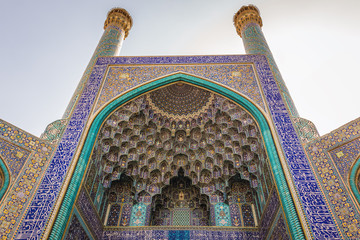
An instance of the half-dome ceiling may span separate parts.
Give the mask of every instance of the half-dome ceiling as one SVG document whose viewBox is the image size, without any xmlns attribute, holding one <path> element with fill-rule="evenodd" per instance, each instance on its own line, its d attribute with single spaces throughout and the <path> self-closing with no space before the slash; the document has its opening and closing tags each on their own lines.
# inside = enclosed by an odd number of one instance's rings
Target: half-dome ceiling
<svg viewBox="0 0 360 240">
<path fill-rule="evenodd" d="M 237 174 L 249 181 L 252 187 L 257 188 L 260 175 L 267 171 L 266 156 L 258 128 L 254 120 L 243 108 L 220 96 L 205 90 L 186 84 L 181 83 L 162 88 L 142 96 L 120 107 L 107 119 L 100 132 L 93 157 L 99 160 L 100 178 L 104 187 L 109 187 L 112 181 L 119 179 L 123 172 L 136 180 L 136 192 L 145 191 L 152 195 L 160 193 L 161 189 L 169 183 L 171 177 L 177 175 L 178 169 L 183 168 L 186 176 L 190 178 L 195 186 L 200 187 L 201 193 L 210 194 L 218 190 L 226 192 L 228 179 Z"/>
<path fill-rule="evenodd" d="M 212 103 L 213 98 L 213 94 L 208 91 L 186 84 L 180 82 L 157 90 L 150 93 L 148 99 L 149 103 L 156 112 L 166 115 L 175 119 L 181 119 L 186 118 L 190 116 L 197 116 L 204 112 L 205 110 L 209 108 Z"/>
</svg>

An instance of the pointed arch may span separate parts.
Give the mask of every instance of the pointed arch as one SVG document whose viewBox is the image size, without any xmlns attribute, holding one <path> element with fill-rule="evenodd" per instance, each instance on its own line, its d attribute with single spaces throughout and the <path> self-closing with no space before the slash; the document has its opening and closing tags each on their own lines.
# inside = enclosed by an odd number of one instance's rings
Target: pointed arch
<svg viewBox="0 0 360 240">
<path fill-rule="evenodd" d="M 2 187 L 1 185 L 0 188 L 0 201 L 4 200 L 3 199 L 3 197 L 7 190 L 9 186 L 10 180 L 10 175 L 8 169 L 1 156 L 0 157 L 0 177 L 4 178 L 3 179 Z"/>
<path fill-rule="evenodd" d="M 359 178 L 360 170 L 360 155 L 355 159 L 357 159 L 353 165 L 352 165 L 350 173 L 349 180 L 350 187 L 355 197 L 359 204 L 360 204 L 360 192 L 358 187 L 357 184 L 358 180 L 356 179 Z"/>
<path fill-rule="evenodd" d="M 120 96 L 108 104 L 98 113 L 93 121 L 89 130 L 74 172 L 54 224 L 50 235 L 50 239 L 61 239 L 62 235 L 65 231 L 66 225 L 70 216 L 72 208 L 74 204 L 76 196 L 81 185 L 85 170 L 92 151 L 93 146 L 96 140 L 97 134 L 104 120 L 115 110 L 120 106 L 133 99 L 145 93 L 156 89 L 179 81 L 194 85 L 214 92 L 231 100 L 240 105 L 244 108 L 254 117 L 258 124 L 263 138 L 276 184 L 283 208 L 290 230 L 293 239 L 304 239 L 303 231 L 291 195 L 279 158 L 268 122 L 262 112 L 257 108 L 255 104 L 243 96 L 225 87 L 212 82 L 182 73 L 178 73 L 173 75 L 158 79 L 140 86 Z"/>
</svg>

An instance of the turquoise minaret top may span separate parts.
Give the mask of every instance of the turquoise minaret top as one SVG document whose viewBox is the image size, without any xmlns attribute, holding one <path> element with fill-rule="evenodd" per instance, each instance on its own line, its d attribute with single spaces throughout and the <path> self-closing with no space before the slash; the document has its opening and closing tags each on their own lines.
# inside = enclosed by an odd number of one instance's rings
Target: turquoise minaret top
<svg viewBox="0 0 360 240">
<path fill-rule="evenodd" d="M 262 54 L 266 56 L 268 60 L 274 74 L 275 79 L 279 87 L 286 104 L 290 112 L 293 117 L 298 117 L 298 113 L 296 108 L 285 84 L 268 45 L 261 29 L 262 25 L 262 21 L 259 10 L 253 5 L 243 6 L 234 16 L 234 24 L 239 35 L 243 40 L 244 47 L 247 54 Z"/>
<path fill-rule="evenodd" d="M 80 81 L 64 114 L 62 118 L 68 118 L 71 113 L 74 106 L 76 102 L 78 97 L 81 93 L 85 83 L 87 82 L 93 66 L 95 62 L 98 57 L 109 56 L 115 56 L 119 54 L 123 41 L 127 37 L 132 26 L 132 19 L 129 13 L 125 9 L 119 8 L 114 8 L 108 12 L 106 20 L 104 24 L 104 32 L 85 71 Z"/>
</svg>

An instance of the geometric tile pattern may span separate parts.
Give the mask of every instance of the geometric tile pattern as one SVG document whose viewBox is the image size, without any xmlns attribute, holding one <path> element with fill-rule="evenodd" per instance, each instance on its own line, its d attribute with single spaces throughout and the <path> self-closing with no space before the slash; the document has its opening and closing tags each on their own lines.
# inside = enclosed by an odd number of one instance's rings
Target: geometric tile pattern
<svg viewBox="0 0 360 240">
<path fill-rule="evenodd" d="M 184 209 L 178 208 L 180 209 L 174 208 L 171 213 L 173 218 L 172 220 L 173 222 L 171 223 L 175 226 L 189 226 L 191 221 L 191 214 L 190 209 Z"/>
<path fill-rule="evenodd" d="M 330 207 L 343 235 L 344 236 L 351 239 L 360 239 L 360 213 L 357 206 L 359 204 L 353 200 L 349 193 L 348 182 L 347 178 L 352 162 L 356 161 L 355 157 L 359 148 L 360 124 L 360 118 L 359 118 L 306 145 L 307 153 L 311 161 L 312 166 L 320 183 L 325 196 L 330 205 Z"/>
<path fill-rule="evenodd" d="M 98 92 L 106 69 L 109 64 L 173 64 L 199 63 L 203 64 L 207 63 L 216 65 L 225 63 L 254 62 L 259 77 L 260 83 L 282 146 L 300 200 L 304 208 L 304 212 L 306 216 L 315 238 L 319 238 L 332 237 L 334 240 L 339 238 L 337 229 L 314 176 L 291 121 L 291 120 L 266 60 L 265 56 L 251 55 L 244 56 L 238 55 L 232 55 L 228 56 L 200 56 L 158 57 L 119 57 L 99 58 L 74 109 L 59 145 L 40 185 L 19 230 L 17 238 L 31 237 L 35 239 L 39 239 L 42 233 L 37 229 L 42 229 L 49 217 L 59 193 L 62 184 L 78 144 L 85 125 Z"/>
</svg>

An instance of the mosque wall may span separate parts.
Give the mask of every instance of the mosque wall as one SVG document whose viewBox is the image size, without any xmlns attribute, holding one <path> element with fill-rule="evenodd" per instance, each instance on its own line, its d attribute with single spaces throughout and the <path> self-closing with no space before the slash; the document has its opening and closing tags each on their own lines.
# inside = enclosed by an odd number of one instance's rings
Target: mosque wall
<svg viewBox="0 0 360 240">
<path fill-rule="evenodd" d="M 360 150 L 360 118 L 359 118 L 309 143 L 305 146 L 307 154 L 310 160 L 311 166 L 318 179 L 327 202 L 333 213 L 336 220 L 337 224 L 343 235 L 349 238 L 356 239 L 360 238 L 360 221 L 359 203 L 354 196 L 350 187 L 349 178 L 354 165 L 359 158 Z"/>
<path fill-rule="evenodd" d="M 239 35 L 243 38 L 247 55 L 150 57 L 101 57 L 116 55 L 132 24 L 131 16 L 123 9 L 116 8 L 110 11 L 104 27 L 105 31 L 64 115 L 64 119 L 51 123 L 39 139 L 0 119 L 0 235 L 2 239 L 60 239 L 65 236 L 69 239 L 136 239 L 140 237 L 155 239 L 301 239 L 309 238 L 322 239 L 339 239 L 343 238 L 360 239 L 359 173 L 360 159 L 360 118 L 353 121 L 324 136 L 320 137 L 315 127 L 310 121 L 300 118 L 261 31 L 262 21 L 256 7 L 250 5 L 242 8 L 234 15 L 234 23 Z M 184 191 L 201 191 L 202 195 L 209 194 L 203 199 L 211 208 L 198 208 L 198 216 L 193 223 L 169 217 L 151 217 L 151 211 L 156 212 L 157 206 L 151 206 L 152 197 L 160 194 L 162 185 L 151 184 L 143 189 L 141 184 L 119 185 L 115 195 L 108 190 L 112 181 L 121 180 L 122 166 L 116 172 L 112 165 L 98 165 L 91 155 L 100 127 L 105 121 L 107 116 L 119 106 L 139 95 L 181 78 L 186 82 L 222 94 L 230 99 L 243 103 L 247 111 L 257 115 L 257 123 L 260 128 L 271 169 L 265 170 L 273 174 L 261 174 L 262 180 L 249 176 L 263 167 L 248 164 L 239 174 L 239 179 L 247 180 L 248 190 L 242 195 L 240 189 L 245 186 L 226 185 L 228 191 L 217 191 L 225 189 L 225 183 L 202 185 L 198 188 L 186 187 Z M 192 184 L 212 178 L 220 178 L 220 172 L 205 171 L 205 175 L 185 174 Z M 178 173 L 179 180 L 183 178 L 183 168 L 177 169 L 184 159 L 179 158 L 173 169 L 162 176 L 169 186 L 171 173 Z M 166 197 L 175 201 L 184 198 L 170 189 Z M 129 167 L 124 174 L 137 175 L 137 167 Z M 213 168 L 213 162 L 204 159 L 204 168 Z M 157 164 L 152 160 L 143 164 L 150 168 Z M 205 152 L 212 158 L 212 145 Z M 105 156 L 109 162 L 114 160 L 110 154 Z M 97 174 L 96 167 L 107 174 Z M 164 198 L 157 196 L 156 200 L 165 202 Z M 252 141 L 248 148 L 257 148 Z M 160 173 L 151 177 L 157 181 Z M 175 222 L 176 227 L 165 228 Z M 131 158 L 132 162 L 142 162 Z M 140 188 L 140 193 L 132 188 Z M 129 158 L 136 154 L 128 153 Z M 176 151 L 182 148 L 174 146 Z M 195 192 L 191 197 L 198 197 Z M 211 216 L 207 221 L 208 211 Z"/>
<path fill-rule="evenodd" d="M 144 79 L 144 77 L 148 77 L 151 72 L 154 71 L 155 66 L 150 66 L 146 67 L 153 71 L 144 70 L 142 66 L 132 66 L 128 67 L 114 66 L 108 69 L 108 74 L 105 79 L 104 84 L 102 88 L 100 96 L 98 98 L 96 106 L 95 111 L 99 109 L 109 101 L 115 98 L 119 93 L 117 89 L 124 91 L 131 89 L 131 86 L 136 86 L 136 84 L 141 84 L 142 80 L 139 82 L 133 81 L 132 77 L 136 80 L 137 78 Z M 202 70 L 200 73 L 204 72 L 204 66 L 185 66 L 187 67 L 181 66 L 169 66 L 171 67 L 164 66 L 160 66 L 161 70 L 165 69 L 172 68 L 172 71 L 177 70 L 182 72 L 187 69 L 196 68 Z M 271 222 L 267 218 L 260 223 L 263 224 L 265 231 L 261 234 L 268 235 L 272 226 L 273 218 Z M 277 201 L 272 201 L 272 204 L 276 205 L 266 208 L 273 212 L 275 208 L 276 209 L 274 213 L 270 213 L 270 215 L 279 212 L 279 201 L 276 196 Z M 140 73 L 148 73 L 142 75 L 138 73 L 138 76 L 134 74 L 135 70 L 140 70 Z M 129 72 L 122 73 L 122 71 L 129 71 L 130 68 L 132 73 L 131 78 L 130 77 Z M 231 77 L 243 75 L 236 73 L 230 75 Z M 157 75 L 151 75 L 149 79 L 156 78 Z M 211 66 L 206 66 L 207 70 L 211 70 Z M 240 79 L 243 79 L 240 77 L 237 84 L 240 85 L 241 83 Z M 103 236 L 110 234 L 106 230 Z M 259 99 L 256 95 L 252 95 L 255 99 Z M 121 233 L 116 233 L 117 231 L 111 234 L 119 235 Z M 262 105 L 262 103 L 258 101 L 258 105 Z M 94 211 L 96 206 L 92 205 Z M 244 91 L 242 88 L 238 88 L 239 90 Z M 215 70 L 219 71 L 219 67 Z M 166 72 L 171 74 L 171 71 Z M 260 95 L 258 91 L 257 96 Z M 230 82 L 233 83 L 234 79 Z M 164 76 L 163 74 L 159 76 Z M 140 64 L 141 62 L 137 62 Z M 155 73 L 157 73 L 155 69 Z M 233 87 L 237 85 L 233 85 Z M 191 73 L 194 74 L 194 72 Z M 138 60 L 142 59 L 137 59 Z M 229 75 L 224 75 L 229 76 Z"/>
<path fill-rule="evenodd" d="M 308 163 L 302 152 L 302 145 L 297 136 L 290 117 L 274 82 L 265 57 L 253 55 L 241 56 L 231 56 L 162 57 L 110 58 L 99 58 L 63 133 L 52 159 L 51 156 L 55 147 L 46 141 L 35 138 L 5 123 L 3 138 L 11 143 L 23 148 L 23 168 L 6 196 L 7 200 L 2 202 L 1 208 L 3 219 L 0 228 L 4 236 L 17 239 L 32 237 L 38 238 L 44 234 L 54 237 L 64 232 L 67 221 L 72 214 L 72 205 L 76 197 L 87 196 L 78 191 L 89 156 L 79 156 L 77 168 L 72 160 L 74 156 L 78 157 L 77 146 L 83 143 L 91 123 L 100 110 L 119 95 L 137 86 L 174 73 L 186 73 L 199 76 L 225 87 L 234 90 L 247 97 L 272 120 L 287 161 L 282 163 L 288 166 L 293 177 L 299 201 L 303 204 L 305 217 L 310 222 L 311 234 L 317 236 L 340 237 L 336 231 L 340 230 L 347 235 L 356 236 L 358 227 L 355 221 L 358 217 L 357 206 L 352 198 L 346 198 L 344 187 L 340 192 L 344 206 L 354 206 L 350 208 L 338 208 L 328 202 L 340 195 L 331 192 L 334 187 L 338 187 L 337 182 L 326 193 L 323 177 L 330 168 L 314 166 L 314 164 L 329 164 L 319 159 L 325 159 L 320 151 L 307 145 L 307 153 L 312 162 Z M 100 222 L 100 217 L 95 217 L 91 209 L 100 207 L 83 200 L 84 204 L 77 204 L 76 211 L 98 223 L 85 222 L 88 227 L 87 231 L 95 238 L 120 234 L 115 231 L 111 233 L 107 231 L 103 232 Z M 283 219 L 274 208 L 267 208 L 273 210 L 271 224 L 268 218 L 260 222 L 262 230 L 231 234 L 246 234 L 261 237 L 275 233 L 273 229 L 285 226 L 275 218 Z M 288 210 L 293 201 L 281 195 L 285 215 L 290 218 L 295 215 Z M 159 234 L 186 234 L 195 236 L 198 232 L 174 230 Z M 48 221 L 55 221 L 54 228 L 38 232 L 39 226 L 45 226 Z M 345 135 L 342 140 L 353 138 L 352 133 L 357 129 L 355 125 L 348 130 L 351 134 Z M 310 142 L 310 144 L 319 143 L 318 149 L 327 148 L 322 140 Z M 328 209 L 338 214 L 335 223 Z M 317 184 L 321 184 L 321 189 L 325 194 L 328 201 L 324 200 Z M 70 184 L 66 193 L 61 187 L 62 183 Z M 296 225 L 290 226 L 290 232 L 298 233 Z M 335 152 L 326 159 L 340 157 Z M 230 234 L 230 232 L 224 231 L 225 233 L 205 233 L 203 234 Z M 18 201 L 15 208 L 8 203 Z M 72 178 L 65 176 L 69 173 L 74 174 Z M 280 187 L 280 194 L 287 189 Z M 92 137 L 96 133 L 90 132 L 88 136 Z M 307 164 L 311 164 L 312 169 L 310 172 Z M 277 180 L 278 185 L 286 182 Z M 63 199 L 61 207 L 58 199 Z M 142 91 L 140 86 L 135 91 Z M 309 201 L 309 197 L 317 201 Z M 56 212 L 52 211 L 56 204 Z M 23 134 L 18 138 L 19 131 Z M 334 138 L 341 139 L 334 134 Z M 24 197 L 24 192 L 29 197 Z M 59 209 L 59 214 L 54 217 Z M 151 66 L 143 65 L 156 64 Z"/>
<path fill-rule="evenodd" d="M 0 236 L 4 238 L 6 237 L 10 238 L 18 228 L 24 213 L 28 210 L 29 204 L 41 180 L 42 174 L 48 166 L 55 147 L 48 142 L 30 134 L 0 119 L 0 158 L 4 161 L 5 171 L 7 171 L 8 179 L 3 180 L 3 184 L 8 185 L 5 193 L 1 191 L 2 196 L 0 208 Z"/>
</svg>

